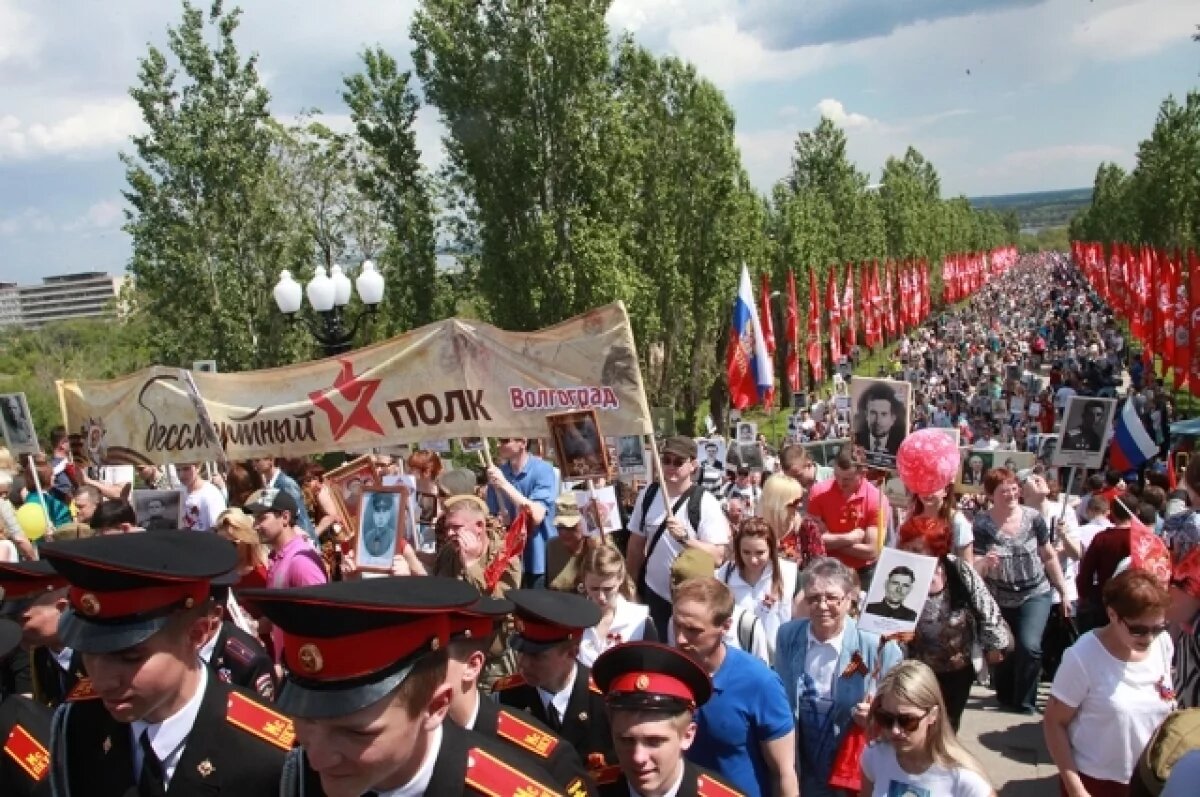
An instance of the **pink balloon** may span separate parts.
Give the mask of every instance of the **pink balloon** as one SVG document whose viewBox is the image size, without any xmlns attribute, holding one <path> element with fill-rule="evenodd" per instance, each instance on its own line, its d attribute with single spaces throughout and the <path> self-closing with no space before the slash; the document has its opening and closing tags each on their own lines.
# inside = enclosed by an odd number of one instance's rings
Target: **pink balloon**
<svg viewBox="0 0 1200 797">
<path fill-rule="evenodd" d="M 900 478 L 910 492 L 916 495 L 930 495 L 953 483 L 959 468 L 959 451 L 952 437 L 943 429 L 921 429 L 907 436 L 902 442 L 897 453 L 897 468 Z"/>
</svg>

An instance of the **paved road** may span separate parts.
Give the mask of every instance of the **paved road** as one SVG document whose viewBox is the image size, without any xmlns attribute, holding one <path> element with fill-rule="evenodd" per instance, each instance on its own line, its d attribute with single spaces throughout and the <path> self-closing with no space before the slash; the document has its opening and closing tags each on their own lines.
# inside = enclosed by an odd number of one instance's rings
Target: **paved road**
<svg viewBox="0 0 1200 797">
<path fill-rule="evenodd" d="M 1042 733 L 1041 716 L 1027 717 L 1001 711 L 990 689 L 975 685 L 961 724 L 960 740 L 982 763 L 1000 797 L 1054 797 L 1058 795 L 1057 771 L 1046 749 Z M 1042 705 L 1049 685 L 1042 684 Z"/>
</svg>

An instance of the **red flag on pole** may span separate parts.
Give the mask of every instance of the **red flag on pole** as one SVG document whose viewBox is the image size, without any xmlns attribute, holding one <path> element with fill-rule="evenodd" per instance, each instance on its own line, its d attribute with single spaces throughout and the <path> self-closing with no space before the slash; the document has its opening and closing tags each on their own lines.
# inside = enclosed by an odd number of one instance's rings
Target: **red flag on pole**
<svg viewBox="0 0 1200 797">
<path fill-rule="evenodd" d="M 1183 258 L 1177 254 L 1176 261 L 1175 289 L 1172 296 L 1175 318 L 1175 346 L 1172 364 L 1174 389 L 1178 390 L 1188 383 L 1188 375 L 1191 359 L 1190 324 L 1190 307 L 1188 299 L 1189 293 Z M 1195 268 L 1194 261 L 1191 268 Z"/>
<path fill-rule="evenodd" d="M 884 274 L 884 286 L 883 293 L 885 305 L 885 320 L 888 337 L 894 338 L 897 333 L 896 303 L 894 290 L 895 284 L 895 263 L 889 260 L 885 263 Z"/>
<path fill-rule="evenodd" d="M 1174 363 L 1175 338 L 1174 333 L 1174 304 L 1173 299 L 1177 282 L 1177 262 L 1166 252 L 1159 252 L 1160 276 L 1157 286 L 1157 312 L 1155 320 L 1156 340 L 1156 351 L 1162 359 L 1164 378 L 1166 370 Z"/>
<path fill-rule="evenodd" d="M 808 360 L 811 367 L 814 382 L 823 381 L 823 375 L 820 338 L 820 295 L 817 288 L 815 269 L 809 267 L 810 280 L 809 291 L 810 291 L 807 350 Z"/>
<path fill-rule="evenodd" d="M 798 317 L 798 305 L 794 275 L 793 271 L 789 269 L 787 281 L 787 306 L 785 326 L 785 334 L 788 346 L 786 367 L 788 383 L 790 392 L 795 393 L 801 391 L 800 368 L 798 337 L 799 324 Z"/>
<path fill-rule="evenodd" d="M 829 317 L 829 344 L 831 361 L 835 368 L 841 359 L 841 320 L 840 305 L 838 297 L 837 272 L 837 267 L 832 265 L 827 280 L 826 307 Z"/>
<path fill-rule="evenodd" d="M 773 328 L 773 315 L 771 311 L 770 284 L 770 275 L 766 272 L 762 272 L 761 277 L 759 318 L 768 355 L 773 359 L 776 349 L 776 345 Z"/>
<path fill-rule="evenodd" d="M 846 266 L 846 283 L 842 301 L 842 316 L 845 322 L 847 330 L 846 343 L 848 356 L 853 347 L 857 345 L 857 338 L 855 308 L 854 277 L 854 267 L 851 263 Z"/>
<path fill-rule="evenodd" d="M 1188 380 L 1188 388 L 1194 396 L 1200 396 L 1200 347 L 1197 343 L 1197 336 L 1200 332 L 1200 258 L 1193 252 L 1189 252 L 1189 295 L 1190 301 L 1188 347 L 1190 354 Z"/>
</svg>

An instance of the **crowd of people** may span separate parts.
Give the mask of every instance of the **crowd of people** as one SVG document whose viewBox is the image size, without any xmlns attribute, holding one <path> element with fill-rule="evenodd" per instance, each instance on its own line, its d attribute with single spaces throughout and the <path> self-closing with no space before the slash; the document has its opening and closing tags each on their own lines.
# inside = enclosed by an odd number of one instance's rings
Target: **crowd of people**
<svg viewBox="0 0 1200 797">
<path fill-rule="evenodd" d="M 1129 366 L 1139 361 L 1109 312 L 1066 260 L 1029 258 L 899 341 L 887 377 L 910 384 L 909 429 L 955 428 L 965 451 L 962 479 L 926 494 L 910 494 L 871 466 L 871 439 L 856 442 L 833 389 L 797 410 L 784 441 L 758 440 L 759 456 L 718 459 L 713 437 L 670 436 L 659 442 L 660 475 L 642 486 L 613 481 L 621 504 L 620 532 L 591 534 L 572 487 L 530 439 L 500 439 L 496 467 L 455 468 L 431 450 L 375 459 L 377 472 L 411 477 L 418 510 L 412 539 L 397 541 L 390 572 L 356 563 L 353 524 L 317 463 L 264 458 L 218 470 L 194 464 L 139 468 L 137 487 L 181 492 L 181 529 L 151 530 L 127 490 L 71 462 L 63 430 L 55 430 L 50 453 L 1 463 L 0 579 L 7 621 L 0 621 L 0 718 L 25 732 L 0 768 L 0 792 L 21 795 L 197 794 L 219 783 L 231 795 L 593 794 L 654 796 L 994 795 L 990 776 L 957 739 L 973 685 L 989 685 L 997 708 L 1041 720 L 1065 795 L 1130 795 L 1150 738 L 1173 714 L 1182 677 L 1175 646 L 1190 643 L 1200 605 L 1200 463 L 1188 467 L 1177 491 L 1165 466 L 1175 408 L 1162 386 Z M 1049 450 L 1070 396 L 1131 396 L 1161 455 L 1135 473 L 1057 469 Z M 934 574 L 910 633 L 883 636 L 862 627 L 861 614 L 884 546 L 930 558 Z M 1169 553 L 1170 584 L 1133 561 L 1134 534 L 1148 529 Z M 49 531 L 31 541 L 15 515 L 25 503 L 45 506 Z M 911 571 L 884 574 L 902 597 L 914 586 Z M 511 530 L 520 517 L 526 531 L 515 549 Z M 1031 454 L 1021 468 L 1003 452 Z M 910 610 L 878 604 L 897 619 Z"/>
</svg>

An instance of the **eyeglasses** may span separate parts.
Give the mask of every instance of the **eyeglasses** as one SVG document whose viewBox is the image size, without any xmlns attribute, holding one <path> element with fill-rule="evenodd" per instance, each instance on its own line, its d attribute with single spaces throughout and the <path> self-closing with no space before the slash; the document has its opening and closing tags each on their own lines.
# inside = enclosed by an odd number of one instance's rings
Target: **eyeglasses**
<svg viewBox="0 0 1200 797">
<path fill-rule="evenodd" d="M 807 604 L 811 606 L 816 606 L 825 603 L 831 605 L 839 603 L 845 599 L 846 595 L 815 594 L 817 595 L 805 595 L 804 599 Z"/>
<path fill-rule="evenodd" d="M 1124 618 L 1119 618 L 1121 622 L 1126 628 L 1130 635 L 1137 637 L 1157 636 L 1169 630 L 1169 625 L 1165 623 L 1155 625 L 1131 624 Z"/>
<path fill-rule="evenodd" d="M 912 714 L 892 713 L 879 709 L 873 710 L 873 720 L 877 725 L 886 730 L 893 730 L 897 725 L 905 733 L 911 733 L 915 731 L 923 720 L 928 716 L 933 708 L 929 708 L 919 715 Z"/>
<path fill-rule="evenodd" d="M 685 464 L 688 460 L 677 456 L 667 455 L 662 457 L 661 461 L 664 466 L 679 467 Z"/>
</svg>

